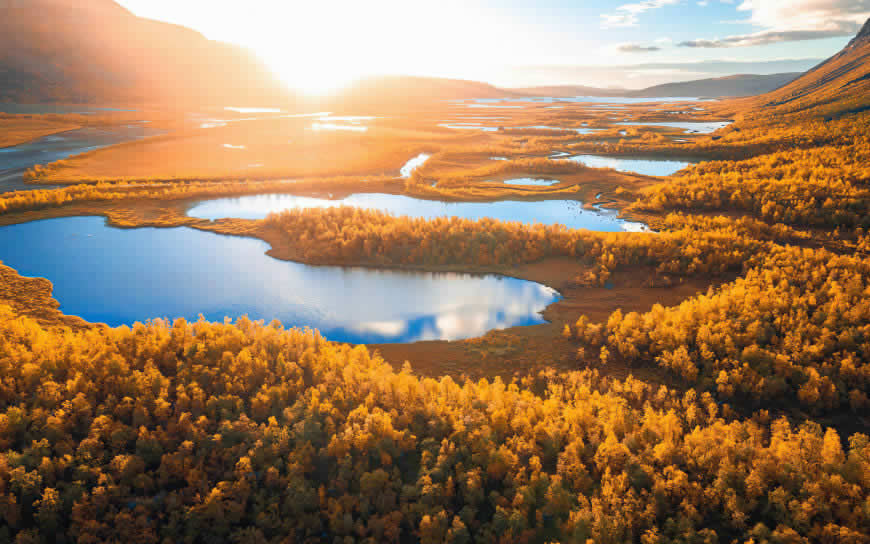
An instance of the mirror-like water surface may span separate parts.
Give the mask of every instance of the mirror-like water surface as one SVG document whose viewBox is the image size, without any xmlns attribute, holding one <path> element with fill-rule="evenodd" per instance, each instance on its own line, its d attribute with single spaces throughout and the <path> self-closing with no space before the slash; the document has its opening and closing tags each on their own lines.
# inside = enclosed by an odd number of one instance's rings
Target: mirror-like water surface
<svg viewBox="0 0 870 544">
<path fill-rule="evenodd" d="M 247 315 L 253 319 L 280 320 L 286 326 L 308 326 L 319 329 L 328 339 L 355 343 L 406 342 L 429 339 L 460 339 L 479 336 L 493 329 L 542 323 L 539 312 L 560 297 L 553 289 L 532 282 L 502 277 L 371 270 L 358 268 L 318 267 L 277 260 L 264 254 L 269 245 L 257 239 L 217 235 L 188 228 L 123 230 L 107 227 L 101 217 L 77 217 L 40 221 L 0 228 L 0 259 L 26 277 L 46 277 L 54 283 L 54 295 L 65 313 L 116 326 L 159 317 L 196 319 L 200 313 L 213 322 Z"/>
<path fill-rule="evenodd" d="M 731 121 L 713 122 L 701 122 L 683 121 L 681 122 L 620 122 L 615 124 L 621 125 L 642 126 L 653 126 L 679 128 L 688 133 L 699 134 L 709 134 L 726 127 L 733 123 Z"/>
<path fill-rule="evenodd" d="M 589 155 L 570 156 L 569 160 L 581 162 L 587 166 L 595 168 L 611 168 L 618 171 L 631 172 L 652 176 L 668 176 L 686 167 L 691 163 L 686 161 L 666 160 L 633 159 L 627 158 Z"/>
<path fill-rule="evenodd" d="M 427 218 L 455 216 L 470 219 L 492 218 L 504 221 L 517 221 L 525 223 L 561 224 L 571 228 L 579 228 L 607 232 L 634 231 L 641 229 L 643 225 L 618 219 L 616 210 L 584 210 L 581 202 L 570 200 L 471 202 L 448 202 L 424 200 L 401 195 L 373 193 L 352 194 L 342 200 L 334 200 L 283 194 L 255 195 L 209 200 L 198 203 L 188 211 L 189 216 L 213 220 L 224 218 L 261 219 L 273 212 L 297 208 L 315 208 L 347 206 L 380 210 L 394 215 Z"/>
<path fill-rule="evenodd" d="M 559 181 L 550 179 L 526 178 L 505 179 L 503 183 L 510 185 L 522 185 L 545 186 L 549 186 L 560 183 Z"/>
</svg>

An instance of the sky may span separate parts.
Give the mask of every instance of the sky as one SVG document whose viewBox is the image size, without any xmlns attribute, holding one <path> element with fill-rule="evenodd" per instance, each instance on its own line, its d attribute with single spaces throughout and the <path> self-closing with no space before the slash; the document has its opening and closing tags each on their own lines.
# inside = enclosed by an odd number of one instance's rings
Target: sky
<svg viewBox="0 0 870 544">
<path fill-rule="evenodd" d="M 134 14 L 192 27 L 209 38 L 248 46 L 291 86 L 313 94 L 332 91 L 361 76 L 389 74 L 416 75 L 470 79 L 507 87 L 546 85 L 579 85 L 636 88 L 662 83 L 742 73 L 772 73 L 805 70 L 840 50 L 870 16 L 870 0 L 444 0 L 438 2 L 410 0 L 118 0 Z"/>
</svg>

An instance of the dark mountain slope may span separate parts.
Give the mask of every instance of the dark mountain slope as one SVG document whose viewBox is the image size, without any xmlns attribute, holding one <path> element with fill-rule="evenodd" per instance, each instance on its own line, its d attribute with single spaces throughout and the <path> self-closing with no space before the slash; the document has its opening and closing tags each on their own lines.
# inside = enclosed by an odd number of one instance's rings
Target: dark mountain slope
<svg viewBox="0 0 870 544">
<path fill-rule="evenodd" d="M 870 21 L 869 19 L 857 36 L 841 51 L 829 59 L 810 70 L 794 81 L 776 90 L 753 99 L 745 103 L 759 110 L 765 110 L 771 114 L 793 114 L 800 113 L 832 117 L 870 109 Z"/>
<path fill-rule="evenodd" d="M 291 99 L 290 95 L 265 67 L 248 50 L 207 39 L 195 31 L 179 26 L 137 17 L 111 0 L 0 0 L 0 100 L 22 102 L 125 103 L 241 105 L 285 103 Z"/>
</svg>

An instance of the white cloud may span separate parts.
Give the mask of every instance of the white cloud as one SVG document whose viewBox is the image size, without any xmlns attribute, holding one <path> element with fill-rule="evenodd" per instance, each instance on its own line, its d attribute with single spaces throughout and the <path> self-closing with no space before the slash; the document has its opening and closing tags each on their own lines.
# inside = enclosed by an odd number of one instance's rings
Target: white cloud
<svg viewBox="0 0 870 544">
<path fill-rule="evenodd" d="M 601 15 L 603 28 L 635 26 L 639 23 L 639 15 L 647 11 L 663 7 L 669 5 L 677 4 L 680 0 L 645 0 L 640 2 L 622 5 L 616 8 L 615 13 Z"/>
<path fill-rule="evenodd" d="M 858 32 L 863 24 L 870 16 L 870 0 L 745 0 L 737 7 L 738 11 L 749 12 L 749 17 L 745 22 L 761 28 L 758 32 L 721 38 L 692 40 L 680 43 L 679 46 L 690 47 L 715 48 L 763 45 L 773 43 L 808 40 L 833 37 L 849 36 Z"/>
<path fill-rule="evenodd" d="M 643 53 L 660 51 L 661 47 L 654 45 L 648 46 L 636 43 L 623 43 L 616 46 L 617 51 L 625 53 Z"/>
</svg>

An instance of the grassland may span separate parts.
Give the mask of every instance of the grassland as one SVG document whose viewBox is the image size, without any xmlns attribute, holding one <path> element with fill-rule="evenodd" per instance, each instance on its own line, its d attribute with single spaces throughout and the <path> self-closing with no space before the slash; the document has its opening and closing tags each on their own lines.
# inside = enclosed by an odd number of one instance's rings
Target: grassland
<svg viewBox="0 0 870 544">
<path fill-rule="evenodd" d="M 31 173 L 31 180 L 49 183 L 72 183 L 125 180 L 143 181 L 312 178 L 342 175 L 397 175 L 403 163 L 420 152 L 444 153 L 443 174 L 456 174 L 483 161 L 483 153 L 519 159 L 546 157 L 558 150 L 596 141 L 613 142 L 643 138 L 640 131 L 612 124 L 615 120 L 607 111 L 576 104 L 560 110 L 549 110 L 538 104 L 527 104 L 522 107 L 502 110 L 449 105 L 402 116 L 378 117 L 378 112 L 350 112 L 354 115 L 372 114 L 374 118 L 354 123 L 341 120 L 342 113 L 333 114 L 338 121 L 320 121 L 318 116 L 290 117 L 283 114 L 257 114 L 251 117 L 221 115 L 220 121 L 202 118 L 164 136 L 107 148 L 68 159 Z M 446 129 L 442 124 L 476 122 L 501 129 L 496 131 Z M 654 133 L 661 138 L 683 138 L 680 130 L 652 128 L 642 134 Z M 711 114 L 687 110 L 681 118 L 691 120 L 708 120 Z M 696 151 L 692 145 L 671 149 L 670 154 L 690 156 Z M 652 107 L 634 106 L 623 111 L 628 115 L 638 115 Z M 583 128 L 600 128 L 600 133 L 578 134 L 573 130 Z M 322 127 L 329 124 L 344 127 L 336 131 Z M 619 134 L 622 129 L 628 129 L 635 136 Z M 693 141 L 706 141 L 710 138 L 687 137 Z M 528 128 L 549 125 L 555 129 Z M 494 119 L 476 119 L 480 117 L 498 117 Z"/>
<path fill-rule="evenodd" d="M 0 148 L 16 146 L 25 143 L 47 136 L 60 133 L 79 128 L 79 125 L 65 122 L 18 116 L 11 116 L 0 114 Z"/>
</svg>

